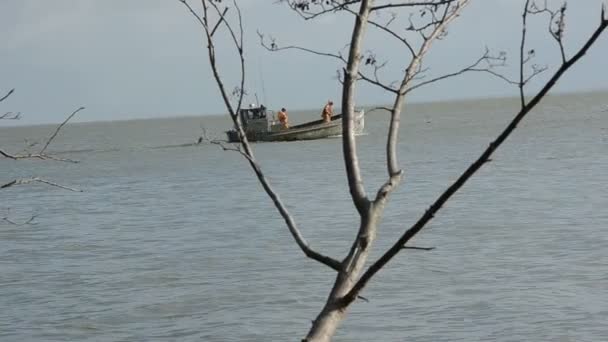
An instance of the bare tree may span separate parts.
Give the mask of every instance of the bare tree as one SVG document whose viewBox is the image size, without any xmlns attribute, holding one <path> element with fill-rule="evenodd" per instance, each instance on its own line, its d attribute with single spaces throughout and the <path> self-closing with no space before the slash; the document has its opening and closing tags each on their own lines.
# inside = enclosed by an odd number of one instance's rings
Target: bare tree
<svg viewBox="0 0 608 342">
<path fill-rule="evenodd" d="M 85 108 L 81 107 L 74 111 L 57 127 L 38 152 L 32 152 L 29 150 L 39 144 L 37 142 L 29 143 L 23 152 L 15 153 L 10 153 L 0 147 L 0 157 L 13 160 L 30 159 L 50 160 L 74 163 L 79 162 L 75 160 L 57 157 L 46 153 L 48 147 L 57 136 L 62 128 L 79 112 Z M 0 183 L 0 191 L 14 186 L 26 184 L 38 183 L 70 191 L 81 192 L 81 190 L 37 177 L 15 179 L 5 183 Z M 0 218 L 0 222 L 16 225 L 31 224 L 37 215 L 32 215 L 28 220 L 22 223 L 18 223 L 9 218 L 10 208 L 6 208 L 6 215 Z M 21 113 L 8 112 L 0 116 L 0 120 L 19 120 L 21 117 Z M 0 102 L 5 100 L 14 93 L 14 89 L 12 89 L 0 98 Z"/>
<path fill-rule="evenodd" d="M 253 153 L 237 114 L 242 104 L 245 80 L 245 62 L 243 50 L 243 29 L 240 9 L 235 1 L 230 5 L 236 9 L 235 17 L 227 17 L 228 5 L 221 1 L 201 0 L 200 13 L 185 0 L 180 0 L 203 28 L 211 68 L 225 104 L 241 139 L 241 144 L 223 149 L 238 151 L 246 158 L 267 193 L 284 219 L 290 232 L 305 255 L 326 265 L 337 271 L 336 279 L 323 307 L 303 341 L 329 341 L 346 314 L 348 307 L 356 300 L 372 278 L 391 260 L 404 249 L 428 250 L 433 249 L 408 245 L 409 241 L 428 224 L 442 207 L 490 158 L 495 151 L 509 136 L 525 116 L 537 105 L 568 69 L 578 62 L 608 27 L 608 20 L 603 6 L 597 28 L 570 57 L 563 46 L 566 6 L 562 6 L 556 11 L 526 0 L 522 13 L 521 43 L 519 57 L 519 78 L 512 79 L 496 71 L 496 67 L 505 65 L 506 53 L 491 54 L 487 49 L 476 61 L 454 72 L 430 79 L 425 79 L 423 61 L 434 42 L 446 38 L 448 25 L 458 18 L 470 0 L 436 0 L 395 2 L 376 0 L 280 0 L 306 20 L 337 13 L 353 14 L 354 24 L 347 52 L 321 52 L 308 48 L 291 45 L 281 47 L 274 39 L 266 40 L 264 34 L 258 33 L 263 46 L 272 51 L 294 49 L 335 59 L 343 63 L 339 78 L 342 88 L 342 145 L 348 185 L 352 201 L 360 217 L 359 226 L 348 253 L 341 259 L 335 259 L 312 249 L 305 241 L 295 222 L 265 176 Z M 517 87 L 520 95 L 520 108 L 508 125 L 474 162 L 434 201 L 413 226 L 408 227 L 392 246 L 366 268 L 366 263 L 390 194 L 398 187 L 404 176 L 397 158 L 397 145 L 401 115 L 407 94 L 416 89 L 467 72 L 485 72 Z M 367 195 L 360 169 L 354 125 L 357 85 L 359 81 L 367 82 L 394 95 L 392 106 L 383 108 L 391 114 L 386 144 L 386 163 L 387 179 L 373 196 Z M 535 51 L 526 47 L 527 22 L 529 14 L 549 14 L 549 33 L 559 45 L 561 62 L 538 92 L 527 100 L 524 90 L 531 79 L 549 69 L 531 63 Z M 388 82 L 382 80 L 381 71 L 386 64 L 378 62 L 376 53 L 363 50 L 366 31 L 371 28 L 377 29 L 402 46 L 409 55 L 401 80 Z M 239 57 L 241 76 L 239 85 L 232 94 L 237 100 L 232 102 L 223 82 L 216 57 L 217 30 L 220 26 L 226 29 Z"/>
</svg>

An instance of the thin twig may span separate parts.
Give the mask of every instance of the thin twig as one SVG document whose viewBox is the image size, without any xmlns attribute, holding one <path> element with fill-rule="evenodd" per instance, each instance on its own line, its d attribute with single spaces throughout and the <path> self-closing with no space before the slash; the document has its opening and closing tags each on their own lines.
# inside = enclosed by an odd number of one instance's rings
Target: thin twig
<svg viewBox="0 0 608 342">
<path fill-rule="evenodd" d="M 21 117 L 21 113 L 19 112 L 15 113 L 11 112 L 8 112 L 0 116 L 0 120 L 4 119 L 5 120 L 19 120 Z"/>
<path fill-rule="evenodd" d="M 0 186 L 0 189 L 5 189 L 13 186 L 34 183 L 36 182 L 45 184 L 67 190 L 75 192 L 84 192 L 81 190 L 69 187 L 56 183 L 37 177 L 31 177 L 33 178 L 17 179 L 7 183 Z"/>
<path fill-rule="evenodd" d="M 357 298 L 363 300 L 363 301 L 368 303 L 370 302 L 369 299 L 368 299 L 365 297 L 359 295 L 358 297 L 357 295 Z"/>
<path fill-rule="evenodd" d="M 79 107 L 60 124 L 41 150 L 39 154 L 41 154 L 42 155 L 53 140 L 58 134 L 62 127 L 73 117 L 79 112 L 84 109 L 86 108 L 84 107 Z"/>
<path fill-rule="evenodd" d="M 386 91 L 394 94 L 398 94 L 398 90 L 394 88 L 389 84 L 389 85 L 383 83 L 378 80 L 377 76 L 376 75 L 374 79 L 366 75 L 360 71 L 359 70 L 358 76 L 358 80 L 362 80 L 367 82 L 380 88 Z"/>
<path fill-rule="evenodd" d="M 208 142 L 211 144 L 217 145 L 221 147 L 224 151 L 231 151 L 239 153 L 249 161 L 251 162 L 255 162 L 256 161 L 252 160 L 250 156 L 246 154 L 240 146 L 235 144 L 231 146 L 226 145 L 223 141 L 215 140 L 209 140 Z"/>
<path fill-rule="evenodd" d="M 270 45 L 266 43 L 264 34 L 258 31 L 257 33 L 260 39 L 260 43 L 266 50 L 274 52 L 278 51 L 291 50 L 296 50 L 305 52 L 316 55 L 334 58 L 346 63 L 346 60 L 339 54 L 318 51 L 311 49 L 303 47 L 292 45 L 279 47 L 273 39 Z"/>
<path fill-rule="evenodd" d="M 4 101 L 7 98 L 13 93 L 15 89 L 14 88 L 10 90 L 7 94 L 0 98 L 0 102 Z"/>
<path fill-rule="evenodd" d="M 370 110 L 366 113 L 368 114 L 375 111 L 382 110 L 386 111 L 390 113 L 392 111 L 391 108 L 386 107 L 382 106 L 379 106 L 368 109 Z"/>
<path fill-rule="evenodd" d="M 389 8 L 411 7 L 424 6 L 437 6 L 450 4 L 459 0 L 438 0 L 436 1 L 418 1 L 420 2 L 413 1 L 409 1 L 404 3 L 388 4 L 381 5 L 372 7 L 371 11 L 376 11 Z"/>
<path fill-rule="evenodd" d="M 406 89 L 405 93 L 408 93 L 420 87 L 440 81 L 449 78 L 461 75 L 468 72 L 485 72 L 497 77 L 507 82 L 508 83 L 517 85 L 519 83 L 512 81 L 506 77 L 496 72 L 491 69 L 497 66 L 504 66 L 505 58 L 507 58 L 503 55 L 495 56 L 491 56 L 487 50 L 480 58 L 470 65 L 455 72 L 447 74 L 422 82 L 421 82 Z M 478 66 L 486 61 L 486 67 L 478 67 Z M 491 63 L 494 61 L 498 61 L 500 63 Z"/>
<path fill-rule="evenodd" d="M 425 247 L 407 246 L 403 246 L 402 249 L 418 250 L 429 251 L 433 250 L 436 248 L 434 247 Z"/>
<path fill-rule="evenodd" d="M 334 6 L 326 7 L 325 1 L 321 1 L 317 4 L 322 8 L 319 12 L 310 12 L 308 8 L 313 3 L 299 2 L 297 1 L 279 0 L 279 2 L 286 2 L 292 10 L 293 10 L 298 14 L 305 20 L 310 20 L 325 14 L 330 13 L 335 13 L 344 9 L 347 9 L 349 5 L 352 5 L 360 2 L 362 0 L 351 0 L 340 2 L 335 0 L 331 0 L 328 2 Z"/>
<path fill-rule="evenodd" d="M 542 8 L 537 5 L 534 1 L 528 10 L 528 13 L 535 15 L 536 14 L 541 14 L 546 13 L 549 15 L 548 26 L 548 30 L 552 38 L 557 42 L 560 52 L 562 63 L 566 63 L 566 58 L 565 49 L 563 43 L 564 32 L 565 28 L 565 23 L 566 3 L 565 1 L 559 10 L 553 10 L 549 9 L 547 5 L 547 1 L 545 0 Z M 555 29 L 554 30 L 553 25 L 556 25 Z"/>
<path fill-rule="evenodd" d="M 522 32 L 520 48 L 520 71 L 519 86 L 520 100 L 521 108 L 524 108 L 526 104 L 525 98 L 524 87 L 525 86 L 524 79 L 524 68 L 525 62 L 524 55 L 526 38 L 527 22 L 527 15 L 529 12 L 529 6 L 530 0 L 526 0 L 522 16 Z"/>
<path fill-rule="evenodd" d="M 225 21 L 225 16 L 229 9 L 230 8 L 226 7 L 220 17 L 220 19 L 212 30 L 210 35 L 213 36 L 218 28 L 222 22 L 223 21 Z"/>
<path fill-rule="evenodd" d="M 32 225 L 36 223 L 33 223 L 33 222 L 36 218 L 39 215 L 33 215 L 28 219 L 25 221 L 19 223 L 9 218 L 9 214 L 7 209 L 7 215 L 1 219 L 9 224 L 16 226 Z"/>
</svg>

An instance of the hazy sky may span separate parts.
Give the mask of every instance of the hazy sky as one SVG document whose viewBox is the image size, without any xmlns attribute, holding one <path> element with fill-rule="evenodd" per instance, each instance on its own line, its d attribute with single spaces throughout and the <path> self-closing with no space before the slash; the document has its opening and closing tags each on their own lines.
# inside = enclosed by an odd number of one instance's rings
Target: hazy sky
<svg viewBox="0 0 608 342">
<path fill-rule="evenodd" d="M 88 107 L 76 121 L 107 120 L 167 116 L 216 114 L 225 112 L 211 76 L 200 29 L 181 3 L 174 0 L 0 0 L 0 54 L 0 93 L 16 87 L 16 93 L 0 105 L 0 111 L 22 111 L 21 124 L 59 122 L 78 106 Z M 292 43 L 330 52 L 339 50 L 346 45 L 353 18 L 330 16 L 306 22 L 274 0 L 238 0 L 245 16 L 249 93 L 255 93 L 271 108 L 284 106 L 291 109 L 321 107 L 327 99 L 339 99 L 340 90 L 334 74 L 339 65 L 335 61 L 298 52 L 269 53 L 259 46 L 256 29 L 278 38 L 279 43 Z M 484 47 L 507 51 L 512 58 L 510 65 L 516 67 L 515 52 L 519 43 L 522 0 L 473 0 L 471 4 L 453 25 L 447 38 L 438 42 L 425 63 L 435 74 L 457 70 L 483 53 Z M 490 96 L 507 96 L 517 94 L 515 89 L 485 75 L 478 74 L 422 89 L 411 95 L 412 100 L 423 101 Z M 606 35 L 557 87 L 558 92 L 608 88 L 608 35 Z M 566 30 L 568 50 L 572 52 L 598 24 L 601 0 L 570 0 Z M 379 59 L 391 56 L 386 79 L 396 79 L 407 54 L 389 38 L 370 28 L 366 47 L 379 52 Z M 537 63 L 555 66 L 558 57 L 556 46 L 548 36 L 544 19 L 539 18 L 529 42 L 537 51 Z M 374 88 L 362 87 L 358 94 L 358 104 L 384 103 L 388 97 Z M 229 81 L 234 79 L 235 69 L 225 47 L 221 44 L 222 67 Z M 507 73 L 515 74 L 516 69 L 506 68 Z"/>
</svg>

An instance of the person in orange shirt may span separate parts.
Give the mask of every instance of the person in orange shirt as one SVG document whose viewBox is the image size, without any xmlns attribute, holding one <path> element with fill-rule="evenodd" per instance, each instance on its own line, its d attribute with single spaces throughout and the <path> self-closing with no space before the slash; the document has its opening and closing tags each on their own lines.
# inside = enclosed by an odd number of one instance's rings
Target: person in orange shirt
<svg viewBox="0 0 608 342">
<path fill-rule="evenodd" d="M 324 122 L 326 123 L 331 121 L 331 118 L 333 114 L 333 103 L 330 99 L 323 109 L 321 116 L 322 116 Z"/>
<path fill-rule="evenodd" d="M 281 124 L 282 128 L 287 129 L 289 128 L 288 117 L 287 113 L 285 108 L 282 108 L 278 113 L 278 119 Z"/>
</svg>

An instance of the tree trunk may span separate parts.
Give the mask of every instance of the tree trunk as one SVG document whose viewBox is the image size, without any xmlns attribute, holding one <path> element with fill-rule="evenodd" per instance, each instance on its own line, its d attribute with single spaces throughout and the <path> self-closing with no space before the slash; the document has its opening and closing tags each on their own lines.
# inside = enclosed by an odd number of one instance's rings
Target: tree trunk
<svg viewBox="0 0 608 342">
<path fill-rule="evenodd" d="M 312 326 L 303 342 L 324 342 L 331 341 L 341 321 L 345 318 L 347 309 L 351 302 L 343 300 L 345 295 L 349 293 L 359 278 L 364 268 L 371 247 L 376 235 L 377 227 L 382 216 L 384 205 L 378 205 L 370 204 L 367 210 L 361 217 L 360 229 L 348 255 L 342 263 L 344 268 L 338 273 L 334 285 L 322 310 L 313 322 Z"/>
<path fill-rule="evenodd" d="M 352 282 L 347 281 L 348 276 L 341 271 L 323 309 L 322 310 L 313 322 L 311 328 L 303 342 L 326 342 L 331 341 L 339 325 L 346 315 L 347 306 L 341 305 L 338 300 L 352 288 Z"/>
</svg>

